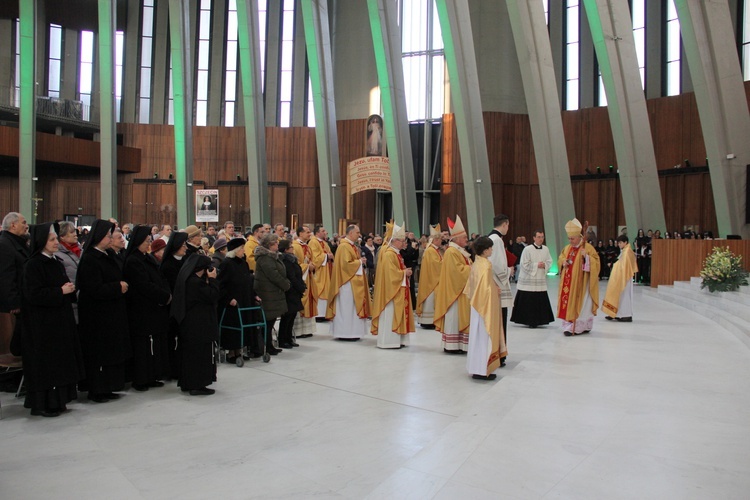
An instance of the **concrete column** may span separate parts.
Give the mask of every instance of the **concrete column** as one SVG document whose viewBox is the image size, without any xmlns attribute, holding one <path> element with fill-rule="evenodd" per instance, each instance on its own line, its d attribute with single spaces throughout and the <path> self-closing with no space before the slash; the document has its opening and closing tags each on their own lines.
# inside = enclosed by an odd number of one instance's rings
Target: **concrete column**
<svg viewBox="0 0 750 500">
<path fill-rule="evenodd" d="M 162 0 L 155 3 L 155 13 L 154 33 L 152 46 L 153 54 L 151 108 L 151 124 L 168 124 L 168 118 L 169 78 L 171 54 L 169 40 L 170 35 L 169 4 Z M 192 105 L 189 111 L 192 118 Z M 140 64 L 139 59 L 136 65 Z"/>
<path fill-rule="evenodd" d="M 663 96 L 663 69 L 665 62 L 663 34 L 664 29 L 663 18 L 664 15 L 663 10 L 664 6 L 663 2 L 652 2 L 645 2 L 646 31 L 645 44 L 646 46 L 645 89 L 647 99 L 657 98 Z"/>
<path fill-rule="evenodd" d="M 32 223 L 37 222 L 32 209 L 33 204 L 32 200 L 35 196 L 36 162 L 35 156 L 36 120 L 36 66 L 35 62 L 37 37 L 36 33 L 38 25 L 37 12 L 39 8 L 38 0 L 19 1 L 20 57 L 20 93 L 19 118 L 19 211 Z"/>
<path fill-rule="evenodd" d="M 565 80 L 563 72 L 563 64 L 565 48 L 564 30 L 565 14 L 564 2 L 552 0 L 548 2 L 549 16 L 549 24 L 548 29 L 551 48 L 552 58 L 555 75 L 555 80 L 557 87 L 558 98 L 560 102 L 560 110 L 565 108 L 563 100 L 564 92 L 564 84 Z"/>
<path fill-rule="evenodd" d="M 308 79 L 306 49 L 305 26 L 302 0 L 296 0 L 296 12 L 299 14 L 295 16 L 295 38 L 293 60 L 293 78 L 291 120 L 291 126 L 296 127 L 305 126 L 306 122 L 307 86 Z M 328 38 L 324 43 L 330 47 L 330 29 Z"/>
<path fill-rule="evenodd" d="M 342 0 L 333 2 L 335 11 L 331 25 L 332 43 L 332 60 L 335 82 L 337 119 L 342 120 L 360 119 L 381 111 L 380 100 L 378 94 L 378 78 L 372 41 L 366 29 L 369 22 L 367 0 Z"/>
<path fill-rule="evenodd" d="M 750 117 L 730 14 L 725 1 L 675 0 L 680 21 L 681 31 L 696 97 L 709 163 L 719 234 L 740 234 L 744 238 L 750 237 L 750 228 L 745 219 L 747 179 L 746 165 L 750 164 L 750 143 L 747 138 L 750 127 Z"/>
<path fill-rule="evenodd" d="M 100 86 L 99 90 L 100 116 L 100 174 L 101 218 L 117 217 L 118 202 L 117 177 L 115 94 L 115 70 L 116 42 L 115 38 L 116 26 L 116 0 L 98 0 L 98 39 L 99 56 L 98 61 Z"/>
<path fill-rule="evenodd" d="M 101 78 L 100 69 L 101 60 L 99 40 L 100 37 L 98 32 L 94 32 L 93 43 L 92 85 L 90 103 L 90 122 L 96 124 L 100 122 L 100 112 L 101 114 L 100 103 Z M 97 0 L 98 2 L 102 0 Z"/>
<path fill-rule="evenodd" d="M 579 24 L 580 28 L 579 41 L 579 64 L 579 109 L 588 108 L 596 106 L 596 89 L 598 86 L 598 81 L 594 47 L 588 20 L 582 5 L 579 5 Z"/>
<path fill-rule="evenodd" d="M 36 49 L 38 53 L 36 57 L 36 76 L 37 80 L 36 89 L 36 95 L 41 96 L 47 96 L 48 90 L 48 45 L 49 25 L 46 18 L 46 10 L 44 6 L 44 2 L 38 4 L 36 12 L 37 21 L 36 36 Z"/>
<path fill-rule="evenodd" d="M 630 14 L 627 3 L 614 0 L 584 0 L 584 5 L 603 78 L 608 104 L 608 109 L 617 159 L 626 221 L 630 234 L 635 234 L 639 228 L 665 228 L 666 226 L 648 113 L 644 94 L 641 85 Z"/>
<path fill-rule="evenodd" d="M 136 95 L 137 81 L 139 70 L 139 57 L 140 35 L 139 29 L 141 14 L 140 2 L 128 2 L 127 9 L 127 26 L 124 36 L 124 53 L 122 83 L 121 122 L 130 123 L 136 123 L 136 118 L 137 100 Z M 167 7 L 165 2 L 157 2 L 163 4 L 163 8 L 166 12 Z"/>
<path fill-rule="evenodd" d="M 226 30 L 227 4 L 226 0 L 215 0 L 213 5 L 212 14 L 212 35 L 210 51 L 210 61 L 208 97 L 208 111 L 207 124 L 211 126 L 219 126 L 224 124 L 222 120 L 223 102 L 225 74 L 224 58 L 226 43 Z"/>
<path fill-rule="evenodd" d="M 332 229 L 338 227 L 338 221 L 345 216 L 343 206 L 335 107 L 330 37 L 328 21 L 327 0 L 302 0 L 301 7 L 312 85 L 313 100 L 316 120 L 316 139 L 323 225 Z"/>
<path fill-rule="evenodd" d="M 565 222 L 576 216 L 574 206 L 568 159 L 560 109 L 560 100 L 556 83 L 552 52 L 541 2 L 534 0 L 506 0 L 524 85 L 537 167 L 546 241 L 552 255 L 557 256 L 568 242 L 564 229 Z M 552 268 L 558 267 L 555 260 Z"/>
<path fill-rule="evenodd" d="M 491 229 L 494 215 L 494 207 L 484 125 L 483 120 L 477 69 L 469 15 L 468 0 L 436 0 L 436 4 L 445 47 L 445 56 L 450 78 L 450 87 L 460 151 L 466 203 L 468 227 L 467 232 L 486 232 Z"/>
<path fill-rule="evenodd" d="M 408 230 L 418 230 L 420 224 L 418 212 L 410 134 L 406 103 L 401 50 L 402 43 L 400 28 L 398 24 L 398 3 L 387 0 L 368 0 L 368 9 L 380 89 L 380 95 L 383 111 L 385 142 L 387 146 L 390 163 L 394 220 L 400 223 L 405 220 Z"/>
<path fill-rule="evenodd" d="M 193 142 L 192 138 L 193 118 L 193 88 L 192 39 L 190 35 L 190 3 L 179 0 L 169 0 L 169 21 L 173 79 L 175 152 L 176 195 L 177 201 L 177 222 L 181 229 L 194 222 L 193 184 Z"/>
<path fill-rule="evenodd" d="M 61 98 L 72 100 L 76 100 L 79 53 L 80 51 L 79 42 L 79 32 L 71 29 L 63 29 L 63 40 L 62 69 Z"/>
<path fill-rule="evenodd" d="M 0 92 L 2 92 L 2 96 L 0 96 L 0 103 L 7 105 L 12 102 L 11 99 L 13 94 L 14 82 L 13 76 L 14 56 L 14 34 L 13 27 L 14 21 L 10 19 L 0 19 L 0 47 L 4 47 L 0 54 Z"/>
<path fill-rule="evenodd" d="M 257 223 L 270 221 L 270 212 L 266 164 L 266 150 L 263 105 L 263 97 L 260 80 L 261 74 L 259 44 L 259 21 L 257 0 L 237 0 L 239 60 L 242 79 L 241 91 L 244 110 L 245 140 L 248 165 L 249 203 L 251 219 Z"/>
</svg>

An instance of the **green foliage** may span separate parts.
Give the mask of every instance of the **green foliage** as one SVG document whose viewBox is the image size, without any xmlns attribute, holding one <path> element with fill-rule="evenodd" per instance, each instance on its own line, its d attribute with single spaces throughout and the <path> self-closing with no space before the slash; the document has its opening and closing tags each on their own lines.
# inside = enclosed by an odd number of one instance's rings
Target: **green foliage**
<svg viewBox="0 0 750 500">
<path fill-rule="evenodd" d="M 736 256 L 730 251 L 728 247 L 714 247 L 712 253 L 708 256 L 704 262 L 704 266 L 700 274 L 702 281 L 701 288 L 708 288 L 710 292 L 718 292 L 735 291 L 741 286 L 747 286 L 749 273 L 742 267 L 742 256 Z"/>
</svg>

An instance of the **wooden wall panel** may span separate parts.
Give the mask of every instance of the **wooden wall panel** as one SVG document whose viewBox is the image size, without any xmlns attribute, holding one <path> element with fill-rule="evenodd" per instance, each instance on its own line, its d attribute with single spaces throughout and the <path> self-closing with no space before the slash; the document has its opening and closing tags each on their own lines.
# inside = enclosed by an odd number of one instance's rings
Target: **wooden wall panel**
<svg viewBox="0 0 750 500">
<path fill-rule="evenodd" d="M 746 270 L 750 270 L 750 241 L 746 240 L 668 240 L 662 239 L 652 241 L 651 286 L 656 287 L 660 285 L 670 285 L 677 281 L 688 281 L 692 277 L 699 276 L 705 259 L 715 246 L 729 247 L 732 252 L 743 257 L 743 265 Z"/>
</svg>

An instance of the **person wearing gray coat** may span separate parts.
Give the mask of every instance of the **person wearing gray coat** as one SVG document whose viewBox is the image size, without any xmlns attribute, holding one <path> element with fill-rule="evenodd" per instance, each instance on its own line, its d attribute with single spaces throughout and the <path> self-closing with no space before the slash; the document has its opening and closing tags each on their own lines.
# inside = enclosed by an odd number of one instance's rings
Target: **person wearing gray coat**
<svg viewBox="0 0 750 500">
<path fill-rule="evenodd" d="M 69 281 L 75 284 L 79 262 L 82 250 L 80 243 L 79 243 L 75 225 L 69 221 L 64 221 L 59 223 L 60 232 L 58 236 L 59 244 L 59 250 L 54 254 L 62 263 Z M 78 324 L 78 311 L 77 300 L 72 303 L 76 324 Z"/>
<path fill-rule="evenodd" d="M 286 270 L 278 252 L 278 236 L 272 233 L 268 233 L 262 236 L 255 250 L 256 266 L 254 277 L 254 283 L 255 293 L 260 297 L 262 306 L 266 317 L 267 330 L 266 341 L 266 350 L 273 356 L 283 351 L 273 347 L 271 332 L 277 318 L 281 316 L 287 312 L 286 291 L 292 286 L 286 276 Z"/>
</svg>

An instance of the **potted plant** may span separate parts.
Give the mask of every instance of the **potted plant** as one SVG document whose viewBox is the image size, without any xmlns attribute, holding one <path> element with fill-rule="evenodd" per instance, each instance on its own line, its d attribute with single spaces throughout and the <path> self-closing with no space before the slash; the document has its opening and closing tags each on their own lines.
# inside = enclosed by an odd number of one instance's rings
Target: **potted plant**
<svg viewBox="0 0 750 500">
<path fill-rule="evenodd" d="M 737 256 L 732 253 L 728 247 L 723 248 L 718 246 L 713 248 L 712 253 L 708 256 L 704 262 L 704 266 L 700 273 L 702 280 L 701 289 L 708 288 L 710 292 L 717 292 L 736 291 L 742 285 L 747 286 L 749 273 L 742 267 L 742 256 Z"/>
</svg>

